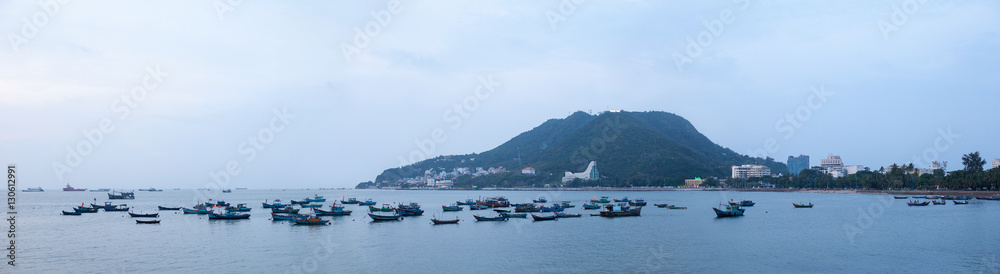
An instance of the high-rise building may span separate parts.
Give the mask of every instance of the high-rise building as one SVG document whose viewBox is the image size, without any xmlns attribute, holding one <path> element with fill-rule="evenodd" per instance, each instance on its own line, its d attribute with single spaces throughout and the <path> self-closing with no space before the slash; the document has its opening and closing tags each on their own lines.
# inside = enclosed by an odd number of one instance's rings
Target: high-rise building
<svg viewBox="0 0 1000 274">
<path fill-rule="evenodd" d="M 809 156 L 805 155 L 800 155 L 797 157 L 789 156 L 787 162 L 788 172 L 793 175 L 798 175 L 801 171 L 805 169 L 809 169 L 810 159 L 809 161 Z"/>
<path fill-rule="evenodd" d="M 759 177 L 770 176 L 771 172 L 769 167 L 761 165 L 751 165 L 747 164 L 749 165 L 732 166 L 732 178 L 740 178 L 744 179 L 754 177 Z"/>
<path fill-rule="evenodd" d="M 824 159 L 821 159 L 821 167 L 825 169 L 826 173 L 831 174 L 834 178 L 838 178 L 846 175 L 846 172 L 843 170 L 844 168 L 843 162 L 839 156 L 831 155 Z"/>
</svg>

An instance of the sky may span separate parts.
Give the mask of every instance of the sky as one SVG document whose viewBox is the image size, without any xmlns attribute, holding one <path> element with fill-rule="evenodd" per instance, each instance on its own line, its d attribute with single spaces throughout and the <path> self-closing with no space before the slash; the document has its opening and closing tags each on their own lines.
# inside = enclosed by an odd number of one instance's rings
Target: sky
<svg viewBox="0 0 1000 274">
<path fill-rule="evenodd" d="M 1000 3 L 993 1 L 481 1 L 154 1 L 42 1 L 0 1 L 0 98 L 0 161 L 17 165 L 19 187 L 156 188 L 198 188 L 211 186 L 262 188 L 350 187 L 375 178 L 381 171 L 427 157 L 487 151 L 549 119 L 563 118 L 576 111 L 667 111 L 685 117 L 708 138 L 739 153 L 776 158 L 783 162 L 789 155 L 810 154 L 812 166 L 828 155 L 840 155 L 845 163 L 874 167 L 906 162 L 925 167 L 932 161 L 947 161 L 949 170 L 962 169 L 961 155 L 978 150 L 987 161 L 1000 157 L 996 108 L 1000 100 Z"/>
</svg>

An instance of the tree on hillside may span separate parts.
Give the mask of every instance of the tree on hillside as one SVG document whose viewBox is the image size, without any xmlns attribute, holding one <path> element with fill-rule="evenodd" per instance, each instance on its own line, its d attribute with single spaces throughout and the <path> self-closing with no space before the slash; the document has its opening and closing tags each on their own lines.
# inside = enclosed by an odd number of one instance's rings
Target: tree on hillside
<svg viewBox="0 0 1000 274">
<path fill-rule="evenodd" d="M 980 156 L 978 151 L 972 153 L 964 155 L 962 158 L 963 164 L 965 166 L 964 170 L 970 173 L 977 173 L 983 171 L 983 166 L 986 162 Z"/>
</svg>

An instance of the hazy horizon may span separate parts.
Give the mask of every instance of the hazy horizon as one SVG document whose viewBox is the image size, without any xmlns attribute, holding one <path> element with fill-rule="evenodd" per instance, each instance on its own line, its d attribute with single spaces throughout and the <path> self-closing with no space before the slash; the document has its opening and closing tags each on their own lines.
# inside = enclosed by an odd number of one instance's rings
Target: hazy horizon
<svg viewBox="0 0 1000 274">
<path fill-rule="evenodd" d="M 989 169 L 992 158 L 1000 158 L 999 130 L 991 119 L 1000 96 L 995 90 L 999 82 L 1000 3 L 987 1 L 955 2 L 920 1 L 778 2 L 734 1 L 707 3 L 640 1 L 616 2 L 583 1 L 431 2 L 390 1 L 277 3 L 244 1 L 75 2 L 51 0 L 0 2 L 0 61 L 0 161 L 17 164 L 20 189 L 39 186 L 54 190 L 68 183 L 79 188 L 202 188 L 228 176 L 229 188 L 280 189 L 352 187 L 404 162 L 425 141 L 441 134 L 428 157 L 484 152 L 550 119 L 561 119 L 576 111 L 667 111 L 682 116 L 712 141 L 739 153 L 785 161 L 789 155 L 809 154 L 812 166 L 828 155 L 840 155 L 846 165 L 861 164 L 874 169 L 894 163 L 925 167 L 932 161 L 948 161 L 948 170 L 962 169 L 961 155 L 979 150 Z"/>
</svg>

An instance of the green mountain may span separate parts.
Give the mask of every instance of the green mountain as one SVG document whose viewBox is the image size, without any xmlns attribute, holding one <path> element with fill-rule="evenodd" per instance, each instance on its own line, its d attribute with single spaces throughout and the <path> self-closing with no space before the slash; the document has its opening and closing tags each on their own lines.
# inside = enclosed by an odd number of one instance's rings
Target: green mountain
<svg viewBox="0 0 1000 274">
<path fill-rule="evenodd" d="M 375 184 L 383 186 L 397 186 L 400 179 L 423 176 L 428 169 L 434 173 L 449 172 L 461 167 L 505 167 L 511 172 L 477 177 L 465 176 L 455 179 L 456 186 L 540 186 L 544 184 L 559 184 L 564 171 L 582 172 L 590 161 L 596 161 L 602 179 L 593 184 L 608 186 L 641 185 L 681 185 L 684 179 L 713 176 L 722 178 L 730 176 L 732 165 L 755 163 L 769 166 L 775 173 L 787 171 L 785 164 L 768 159 L 753 158 L 740 154 L 716 144 L 697 131 L 689 121 L 675 114 L 664 112 L 605 112 L 598 115 L 577 112 L 563 119 L 550 119 L 532 130 L 524 132 L 492 150 L 476 154 L 440 156 L 407 166 L 386 170 L 376 178 Z M 534 167 L 538 175 L 534 176 L 520 175 L 520 169 L 524 167 Z"/>
</svg>

